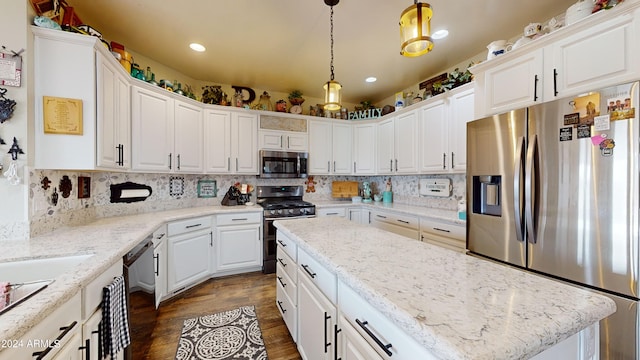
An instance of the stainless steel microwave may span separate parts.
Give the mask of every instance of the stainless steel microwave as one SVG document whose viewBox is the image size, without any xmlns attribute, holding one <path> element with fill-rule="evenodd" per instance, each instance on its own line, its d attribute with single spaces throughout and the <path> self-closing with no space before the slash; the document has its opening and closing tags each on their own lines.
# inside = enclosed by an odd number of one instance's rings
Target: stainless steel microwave
<svg viewBox="0 0 640 360">
<path fill-rule="evenodd" d="M 260 168 L 260 178 L 307 178 L 308 153 L 304 152 L 290 152 L 280 151 L 260 150 L 259 154 Z"/>
</svg>

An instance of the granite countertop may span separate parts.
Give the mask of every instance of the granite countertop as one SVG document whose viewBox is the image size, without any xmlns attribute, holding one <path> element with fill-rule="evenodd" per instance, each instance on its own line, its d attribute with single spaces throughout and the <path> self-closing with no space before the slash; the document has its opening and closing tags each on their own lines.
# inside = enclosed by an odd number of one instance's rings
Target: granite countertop
<svg viewBox="0 0 640 360">
<path fill-rule="evenodd" d="M 424 207 L 398 203 L 370 202 L 359 202 L 355 203 L 350 200 L 326 200 L 322 201 L 313 201 L 313 204 L 318 208 L 345 207 L 362 207 L 371 210 L 385 210 L 403 214 L 439 220 L 461 225 L 465 225 L 467 221 L 458 219 L 457 211 L 448 210 Z"/>
<path fill-rule="evenodd" d="M 341 219 L 319 217 L 275 222 L 275 226 L 287 235 L 312 256 L 413 338 L 436 356 L 445 359 L 527 359 L 565 339 L 615 312 L 615 303 L 607 297 L 514 268 L 470 256 Z"/>
<path fill-rule="evenodd" d="M 91 223 L 59 230 L 51 233 L 26 240 L 8 241 L 0 241 L 0 262 L 8 262 L 29 259 L 84 254 L 95 254 L 90 258 L 79 264 L 69 271 L 57 277 L 53 283 L 26 301 L 16 306 L 0 316 L 0 340 L 17 340 L 38 323 L 125 255 L 130 250 L 164 223 L 199 216 L 238 212 L 263 212 L 261 206 L 217 206 L 199 207 L 101 219 Z"/>
</svg>

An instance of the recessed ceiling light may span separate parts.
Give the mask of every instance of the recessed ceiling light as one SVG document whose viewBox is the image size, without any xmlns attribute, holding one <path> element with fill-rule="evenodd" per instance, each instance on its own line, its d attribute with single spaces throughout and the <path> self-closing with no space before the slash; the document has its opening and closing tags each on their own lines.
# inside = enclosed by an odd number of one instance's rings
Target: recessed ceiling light
<svg viewBox="0 0 640 360">
<path fill-rule="evenodd" d="M 433 33 L 431 37 L 434 39 L 440 39 L 444 38 L 448 36 L 448 31 L 443 29 L 444 30 L 439 30 Z"/>
<path fill-rule="evenodd" d="M 377 81 L 377 78 L 375 77 L 368 77 L 364 80 L 369 83 L 373 83 L 373 82 Z"/>
<path fill-rule="evenodd" d="M 197 43 L 192 43 L 188 46 L 193 50 L 199 52 L 203 52 L 207 49 L 202 45 Z"/>
</svg>

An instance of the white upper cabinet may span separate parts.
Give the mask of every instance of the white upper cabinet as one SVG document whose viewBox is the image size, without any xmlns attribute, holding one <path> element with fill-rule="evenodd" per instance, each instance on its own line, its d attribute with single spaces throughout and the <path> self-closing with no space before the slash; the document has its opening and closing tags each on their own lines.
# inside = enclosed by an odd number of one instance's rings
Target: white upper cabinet
<svg viewBox="0 0 640 360">
<path fill-rule="evenodd" d="M 376 153 L 375 149 L 376 141 L 376 124 L 373 122 L 359 123 L 353 125 L 353 175 L 372 175 L 376 173 L 376 166 L 375 157 Z"/>
<path fill-rule="evenodd" d="M 308 151 L 308 120 L 299 116 L 291 117 L 286 114 L 272 115 L 260 114 L 259 121 L 259 149 L 263 149 L 281 151 L 291 151 L 304 152 Z"/>
<path fill-rule="evenodd" d="M 474 89 L 472 83 L 454 89 L 443 96 L 431 100 L 427 100 L 427 104 L 421 108 L 420 129 L 420 172 L 425 173 L 462 173 L 466 171 L 466 122 L 474 120 Z"/>
<path fill-rule="evenodd" d="M 210 173 L 219 173 L 223 174 L 231 172 L 231 112 L 224 110 L 214 110 L 206 109 L 204 117 L 205 155 L 205 172 Z"/>
<path fill-rule="evenodd" d="M 258 115 L 248 111 L 231 111 L 231 159 L 232 173 L 241 174 L 249 174 L 258 175 L 258 151 L 257 147 L 258 141 Z"/>
<path fill-rule="evenodd" d="M 332 174 L 351 174 L 352 170 L 352 165 L 351 161 L 352 157 L 352 131 L 351 124 L 343 120 L 309 120 L 309 172 L 311 175 Z"/>
<path fill-rule="evenodd" d="M 203 134 L 203 110 L 202 106 L 190 104 L 186 102 L 175 100 L 174 107 L 175 114 L 174 133 L 175 135 L 174 139 L 175 151 L 174 168 L 176 172 L 197 173 L 202 173 L 204 161 L 203 143 L 204 139 Z"/>
<path fill-rule="evenodd" d="M 579 22 L 580 31 L 572 32 L 560 38 L 545 48 L 545 62 L 550 65 L 545 67 L 545 100 L 575 95 L 587 91 L 636 79 L 640 76 L 640 69 L 637 65 L 639 32 L 638 20 L 634 18 L 638 11 L 624 13 L 605 21 L 616 10 L 624 10 L 616 8 L 609 11 L 604 11 L 593 15 L 593 19 L 585 20 L 589 22 L 588 26 Z"/>
<path fill-rule="evenodd" d="M 163 172 L 172 172 L 174 152 L 174 100 L 167 94 L 136 85 L 132 87 L 132 170 Z"/>
<path fill-rule="evenodd" d="M 34 167 L 42 169 L 95 170 L 104 169 L 127 170 L 131 152 L 129 132 L 129 76 L 97 38 L 36 27 L 31 27 L 34 34 L 34 64 L 35 146 Z M 56 109 L 65 109 L 70 113 L 66 118 L 56 119 L 55 114 Z"/>
<path fill-rule="evenodd" d="M 376 144 L 377 148 L 377 170 L 379 174 L 406 174 L 417 173 L 418 169 L 418 120 L 419 114 L 418 110 L 413 110 L 401 114 L 390 119 L 383 120 L 377 124 Z"/>
<path fill-rule="evenodd" d="M 640 2 L 602 11 L 546 35 L 496 58 L 479 64 L 472 68 L 476 85 L 476 115 L 485 116 L 500 113 L 534 104 L 577 95 L 592 90 L 624 82 L 636 80 L 640 75 L 640 68 L 634 63 L 639 54 L 638 35 L 640 31 L 638 20 Z"/>
<path fill-rule="evenodd" d="M 484 74 L 484 111 L 491 113 L 499 113 L 511 110 L 515 108 L 522 108 L 542 101 L 543 59 L 543 53 L 542 48 L 526 53 L 510 61 L 507 61 L 489 69 Z"/>
<path fill-rule="evenodd" d="M 108 60 L 101 54 L 96 56 L 97 100 L 97 161 L 97 167 L 130 169 L 131 153 L 131 141 L 130 96 L 129 75 L 123 72 L 120 65 Z"/>
</svg>

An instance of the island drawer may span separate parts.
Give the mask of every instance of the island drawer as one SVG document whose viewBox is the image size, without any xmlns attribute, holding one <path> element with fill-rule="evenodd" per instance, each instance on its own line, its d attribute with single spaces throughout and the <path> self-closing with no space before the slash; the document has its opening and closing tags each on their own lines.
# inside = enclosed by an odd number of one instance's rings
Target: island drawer
<svg viewBox="0 0 640 360">
<path fill-rule="evenodd" d="M 298 260 L 300 276 L 304 276 L 311 280 L 322 293 L 335 305 L 337 300 L 337 280 L 336 275 L 327 269 L 314 259 L 307 253 L 301 249 L 298 252 Z"/>
<path fill-rule="evenodd" d="M 216 216 L 216 225 L 229 225 L 244 224 L 261 223 L 262 221 L 261 217 L 261 213 L 232 213 L 228 214 L 221 214 Z"/>
<path fill-rule="evenodd" d="M 281 231 L 277 231 L 277 247 L 282 249 L 289 255 L 291 259 L 295 262 L 297 261 L 297 244 L 283 233 Z"/>
<path fill-rule="evenodd" d="M 194 218 L 172 222 L 168 224 L 168 236 L 173 236 L 193 231 L 211 228 L 212 224 L 212 216 L 203 216 Z"/>
<path fill-rule="evenodd" d="M 338 284 L 338 305 L 341 313 L 365 340 L 385 359 L 391 356 L 391 359 L 411 360 L 420 359 L 438 359 L 405 332 L 398 327 L 389 319 L 377 310 L 347 285 L 340 281 Z M 387 349 L 392 353 L 388 356 L 375 339 L 385 345 L 389 344 L 392 346 Z"/>
<path fill-rule="evenodd" d="M 371 217 L 372 221 L 374 220 L 410 229 L 418 230 L 420 225 L 419 224 L 419 220 L 417 217 L 406 215 L 391 214 L 391 213 L 376 211 L 371 211 Z"/>
<path fill-rule="evenodd" d="M 281 266 L 284 272 L 286 272 L 289 277 L 295 282 L 297 282 L 297 271 L 296 262 L 280 247 L 278 247 L 277 252 L 276 258 L 278 266 Z"/>
<path fill-rule="evenodd" d="M 297 341 L 297 314 L 296 307 L 292 303 L 281 286 L 276 286 L 276 305 L 289 331 L 291 336 L 296 343 Z"/>
<path fill-rule="evenodd" d="M 278 263 L 276 267 L 277 286 L 282 288 L 288 296 L 290 301 L 293 305 L 297 305 L 297 285 L 295 281 L 291 279 L 288 274 L 284 270 L 281 264 Z"/>
</svg>

